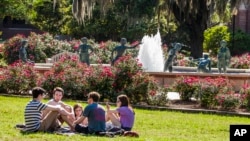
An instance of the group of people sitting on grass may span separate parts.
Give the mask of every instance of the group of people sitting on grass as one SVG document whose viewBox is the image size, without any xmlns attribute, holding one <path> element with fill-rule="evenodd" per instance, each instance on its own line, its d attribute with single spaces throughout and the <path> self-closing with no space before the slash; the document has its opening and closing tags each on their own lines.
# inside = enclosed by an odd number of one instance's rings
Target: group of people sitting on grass
<svg viewBox="0 0 250 141">
<path fill-rule="evenodd" d="M 75 131 L 79 133 L 101 135 L 105 135 L 110 134 L 114 135 L 118 133 L 121 135 L 133 136 L 138 137 L 138 133 L 131 131 L 134 124 L 135 114 L 131 106 L 130 106 L 128 97 L 125 95 L 119 95 L 117 98 L 117 108 L 113 110 L 110 109 L 110 105 L 106 103 L 106 111 L 98 102 L 100 98 L 100 94 L 97 92 L 90 92 L 88 95 L 88 104 L 84 109 L 79 103 L 74 105 L 73 107 L 61 101 L 64 93 L 63 89 L 59 87 L 54 88 L 53 93 L 53 98 L 46 105 L 40 101 L 44 98 L 46 92 L 43 88 L 39 87 L 32 88 L 32 94 L 33 98 L 27 105 L 25 109 L 24 115 L 25 119 L 25 124 L 24 131 L 35 132 L 40 131 L 44 132 L 48 132 L 55 131 L 61 127 L 65 121 L 69 127 L 71 131 Z"/>
</svg>

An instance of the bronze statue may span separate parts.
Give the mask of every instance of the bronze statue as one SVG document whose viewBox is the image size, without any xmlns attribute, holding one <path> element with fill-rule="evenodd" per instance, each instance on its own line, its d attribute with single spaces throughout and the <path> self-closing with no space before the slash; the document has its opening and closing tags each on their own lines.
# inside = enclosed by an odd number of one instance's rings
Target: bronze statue
<svg viewBox="0 0 250 141">
<path fill-rule="evenodd" d="M 211 62 L 208 55 L 206 54 L 204 54 L 204 57 L 199 59 L 198 60 L 198 65 L 197 72 L 200 72 L 207 73 L 211 72 Z"/>
<path fill-rule="evenodd" d="M 217 59 L 218 57 L 218 69 L 219 73 L 226 73 L 226 69 L 229 65 L 230 64 L 230 60 L 231 56 L 230 51 L 228 47 L 225 46 L 227 46 L 227 42 L 224 40 L 223 39 L 220 43 L 220 47 L 221 46 L 219 49 Z M 223 67 L 223 71 L 222 69 Z"/>
<path fill-rule="evenodd" d="M 81 43 L 78 49 L 78 52 L 80 56 L 80 60 L 82 63 L 86 63 L 89 67 L 90 63 L 89 58 L 89 53 L 90 55 L 93 51 L 93 48 L 89 45 L 87 45 L 87 39 L 88 38 L 85 37 L 81 38 L 82 45 Z M 90 54 L 89 51 L 89 50 L 91 50 Z"/>
<path fill-rule="evenodd" d="M 141 42 L 136 42 L 136 44 L 131 47 L 128 47 L 124 45 L 127 43 L 127 39 L 125 38 L 121 38 L 121 42 L 120 40 L 121 45 L 119 46 L 117 46 L 112 50 L 111 55 L 111 65 L 113 66 L 116 61 L 123 55 L 126 49 L 132 49 L 139 45 L 140 43 Z M 113 60 L 113 53 L 116 52 L 116 56 Z"/>
<path fill-rule="evenodd" d="M 26 63 L 27 61 L 27 53 L 26 49 L 28 45 L 28 41 L 24 39 L 21 41 L 21 47 L 19 49 L 19 59 Z"/>
<path fill-rule="evenodd" d="M 176 55 L 176 53 L 180 51 L 182 47 L 183 46 L 179 43 L 174 43 L 171 45 L 172 47 L 169 51 L 167 59 L 164 64 L 164 71 L 163 69 L 164 73 L 167 69 L 169 72 L 172 72 L 173 68 L 172 66 L 174 65 L 176 58 L 177 60 Z"/>
</svg>

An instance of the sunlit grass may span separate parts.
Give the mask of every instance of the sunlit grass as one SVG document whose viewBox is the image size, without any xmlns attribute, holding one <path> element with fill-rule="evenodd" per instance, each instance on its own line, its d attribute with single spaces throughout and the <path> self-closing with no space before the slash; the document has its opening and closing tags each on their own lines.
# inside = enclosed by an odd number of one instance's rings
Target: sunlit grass
<svg viewBox="0 0 250 141">
<path fill-rule="evenodd" d="M 112 140 L 119 141 L 129 141 L 133 140 L 140 141 L 229 141 L 229 124 L 250 124 L 250 119 L 245 117 L 226 116 L 203 114 L 199 114 L 165 111 L 157 111 L 149 110 L 135 109 L 136 115 L 136 120 L 135 125 L 133 130 L 139 132 L 140 136 L 139 138 L 122 137 L 118 136 L 114 138 L 87 136 L 78 135 L 68 136 L 42 133 L 24 134 L 15 129 L 14 126 L 15 124 L 24 122 L 24 109 L 26 105 L 30 98 L 17 97 L 7 96 L 0 96 L 0 140 L 13 141 L 48 141 L 63 141 L 69 140 L 80 141 L 84 140 L 103 141 L 108 141 Z M 67 101 L 65 102 L 73 106 L 76 102 L 74 101 Z M 83 103 L 81 104 L 85 106 L 87 104 Z M 42 101 L 47 103 L 47 100 Z"/>
</svg>

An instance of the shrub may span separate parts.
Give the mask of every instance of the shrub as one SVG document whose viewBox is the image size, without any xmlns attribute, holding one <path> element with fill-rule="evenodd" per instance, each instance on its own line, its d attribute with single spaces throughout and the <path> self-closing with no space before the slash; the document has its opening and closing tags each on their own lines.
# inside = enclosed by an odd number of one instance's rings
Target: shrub
<svg viewBox="0 0 250 141">
<path fill-rule="evenodd" d="M 8 64 L 11 64 L 18 60 L 19 60 L 19 49 L 21 46 L 21 40 L 26 37 L 23 35 L 18 34 L 18 35 L 15 36 L 11 38 L 7 41 L 4 44 L 4 58 Z"/>
<path fill-rule="evenodd" d="M 5 81 L 5 75 L 1 74 L 4 72 L 4 69 L 0 68 L 0 75 L 1 73 L 0 78 L 0 93 L 7 93 L 7 90 L 4 88 L 3 83 L 4 79 Z"/>
<path fill-rule="evenodd" d="M 227 110 L 232 110 L 237 108 L 241 105 L 242 101 L 242 99 L 241 94 L 220 94 L 216 96 L 216 101 L 221 108 Z"/>
<path fill-rule="evenodd" d="M 93 46 L 94 50 L 94 54 L 90 56 L 91 61 L 92 63 L 105 64 L 110 64 L 111 60 L 111 52 L 114 47 L 118 45 L 118 43 L 117 42 L 113 42 L 109 40 L 110 41 L 104 42 L 99 43 L 101 44 L 96 44 Z"/>
<path fill-rule="evenodd" d="M 160 89 L 159 89 L 155 95 L 149 95 L 148 99 L 148 103 L 149 105 L 162 106 L 167 106 L 165 105 L 169 102 L 168 101 L 167 95 L 168 89 L 164 88 Z"/>
<path fill-rule="evenodd" d="M 4 68 L 3 74 L 4 78 L 2 78 L 3 80 L 2 84 L 4 89 L 7 90 L 8 93 L 13 93 L 17 94 L 28 93 L 28 90 L 32 89 L 36 84 L 38 76 L 33 66 L 28 64 L 23 64 L 23 63 L 18 61 L 18 62 L 13 63 L 13 64 L 8 66 L 5 70 Z"/>
<path fill-rule="evenodd" d="M 31 34 L 28 38 L 27 36 L 28 41 L 27 54 L 27 58 L 38 63 L 45 62 L 45 59 L 48 58 L 52 57 L 54 55 L 64 51 L 73 51 L 73 48 L 71 44 L 65 41 L 54 40 L 52 35 L 51 35 L 47 33 L 41 34 L 31 33 Z M 26 37 L 22 35 L 16 35 L 4 43 L 4 57 L 8 64 L 10 64 L 14 62 L 19 59 L 19 49 L 21 45 L 21 40 Z"/>
<path fill-rule="evenodd" d="M 240 55 L 250 51 L 250 35 L 240 30 L 238 30 L 235 32 L 234 39 L 234 46 L 230 46 L 231 53 L 233 56 L 236 55 Z"/>
<path fill-rule="evenodd" d="M 116 101 L 116 98 L 114 94 L 113 86 L 112 86 L 114 81 L 114 77 L 115 77 L 112 69 L 111 68 L 111 67 L 99 65 L 95 66 L 92 66 L 88 68 L 89 73 L 87 73 L 89 75 L 85 75 L 85 79 L 88 86 L 89 91 L 96 91 L 100 93 L 101 95 L 101 99 L 99 100 L 103 101 L 105 99 L 115 99 Z M 85 72 L 86 73 L 86 69 Z"/>
<path fill-rule="evenodd" d="M 216 96 L 220 93 L 228 93 L 232 91 L 232 86 L 227 79 L 221 77 L 215 78 L 213 78 L 207 77 L 200 81 L 200 92 L 201 96 L 200 98 L 201 106 L 209 108 L 212 108 L 217 105 L 216 100 Z"/>
<path fill-rule="evenodd" d="M 130 99 L 131 103 L 135 103 L 143 101 L 147 101 L 149 95 L 155 95 L 158 88 L 156 81 L 151 77 L 150 77 L 148 73 L 143 72 L 142 68 L 142 64 L 139 64 L 138 60 L 137 60 L 131 57 L 133 56 L 127 55 L 129 56 L 124 56 L 119 58 L 115 63 L 113 68 L 114 70 L 114 74 L 115 76 L 113 86 L 114 89 L 117 97 L 120 93 L 125 93 Z"/>
<path fill-rule="evenodd" d="M 86 65 L 79 62 L 76 56 L 71 56 L 73 57 L 67 56 L 63 56 L 58 62 L 54 64 L 51 70 L 46 72 L 44 75 L 44 77 L 40 79 L 38 85 L 39 85 L 49 91 L 48 92 L 52 98 L 52 93 L 54 88 L 58 86 L 63 88 L 65 92 L 65 97 L 79 98 L 83 98 L 86 93 L 88 92 L 84 93 L 84 89 L 86 89 L 87 83 L 85 79 L 84 81 L 84 71 L 87 67 Z"/>
<path fill-rule="evenodd" d="M 217 55 L 217 50 L 219 49 L 220 45 L 220 41 L 223 40 L 229 41 L 230 39 L 230 32 L 228 31 L 228 27 L 226 26 L 216 26 L 212 27 L 208 29 L 204 32 L 204 39 L 203 46 L 205 51 L 207 52 L 211 50 L 211 55 Z"/>
<path fill-rule="evenodd" d="M 240 95 L 241 94 L 245 96 L 245 100 L 243 101 L 243 105 L 245 105 L 249 111 L 250 107 L 250 85 L 248 84 L 244 84 L 240 91 Z"/>
<path fill-rule="evenodd" d="M 149 95 L 155 95 L 158 88 L 156 81 L 146 73 L 142 72 L 141 66 L 135 59 L 130 56 L 123 56 L 117 61 L 113 67 L 99 65 L 93 66 L 88 66 L 79 62 L 75 57 L 63 56 L 59 62 L 55 63 L 50 71 L 46 72 L 43 78 L 38 81 L 38 85 L 43 87 L 49 91 L 51 97 L 52 95 L 52 91 L 54 87 L 59 86 L 63 88 L 65 92 L 65 96 L 74 98 L 79 99 L 84 99 L 87 93 L 91 91 L 98 91 L 101 95 L 101 100 L 108 99 L 112 102 L 115 102 L 118 95 L 122 93 L 127 94 L 130 99 L 131 103 L 137 103 L 143 101 L 147 101 Z"/>
<path fill-rule="evenodd" d="M 231 58 L 230 67 L 232 68 L 245 69 L 249 69 L 250 65 L 249 59 L 250 61 L 250 54 L 248 53 L 244 53 L 246 54 L 242 54 L 241 56 L 235 56 Z"/>
<path fill-rule="evenodd" d="M 180 77 L 180 78 L 176 80 L 172 86 L 172 90 L 178 92 L 179 92 L 181 100 L 187 101 L 192 99 L 190 98 L 193 97 L 195 92 L 196 91 L 198 87 L 197 82 L 199 81 L 197 77 Z"/>
</svg>

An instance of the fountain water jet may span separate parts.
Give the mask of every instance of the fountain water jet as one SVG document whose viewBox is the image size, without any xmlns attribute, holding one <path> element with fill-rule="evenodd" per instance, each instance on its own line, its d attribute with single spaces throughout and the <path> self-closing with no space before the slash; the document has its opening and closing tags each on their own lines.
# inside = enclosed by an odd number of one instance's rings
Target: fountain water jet
<svg viewBox="0 0 250 141">
<path fill-rule="evenodd" d="M 140 63 L 142 63 L 142 66 L 145 71 L 150 72 L 162 72 L 164 67 L 164 61 L 163 52 L 161 46 L 161 38 L 159 30 L 155 36 L 150 35 L 152 36 L 145 35 L 142 40 L 142 43 L 140 47 L 138 58 Z"/>
</svg>

